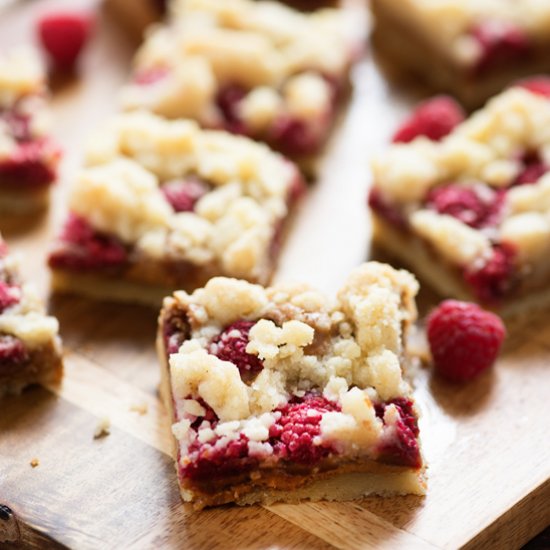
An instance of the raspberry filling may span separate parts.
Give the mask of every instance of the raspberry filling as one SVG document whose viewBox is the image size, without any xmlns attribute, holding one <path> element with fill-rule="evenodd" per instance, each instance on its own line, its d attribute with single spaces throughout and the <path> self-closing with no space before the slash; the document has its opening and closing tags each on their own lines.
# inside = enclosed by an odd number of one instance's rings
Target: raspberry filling
<svg viewBox="0 0 550 550">
<path fill-rule="evenodd" d="M 52 183 L 56 178 L 56 170 L 49 165 L 46 159 L 51 158 L 59 158 L 60 152 L 49 140 L 41 139 L 43 140 L 26 141 L 22 141 L 9 157 L 0 161 L 0 185 L 4 187 L 23 188 L 36 188 L 46 186 Z"/>
<path fill-rule="evenodd" d="M 519 185 L 535 183 L 550 169 L 541 158 L 537 151 L 524 153 L 521 158 L 522 168 L 512 185 Z"/>
<path fill-rule="evenodd" d="M 471 30 L 471 35 L 476 41 L 480 48 L 480 55 L 475 66 L 475 70 L 479 72 L 517 62 L 529 57 L 532 52 L 531 44 L 527 35 L 522 29 L 512 23 L 494 20 L 481 22 Z"/>
<path fill-rule="evenodd" d="M 497 303 L 512 290 L 514 284 L 515 264 L 516 251 L 514 247 L 507 243 L 501 243 L 494 246 L 492 257 L 480 269 L 466 269 L 464 273 L 464 279 L 472 288 L 475 294 L 479 300 L 485 303 Z"/>
<path fill-rule="evenodd" d="M 315 393 L 309 393 L 300 398 L 295 397 L 287 404 L 275 410 L 281 417 L 270 427 L 268 443 L 272 446 L 274 456 L 279 459 L 306 466 L 313 466 L 334 451 L 331 446 L 314 444 L 314 438 L 320 435 L 320 424 L 322 413 L 341 410 L 336 404 Z M 199 480 L 207 480 L 211 478 L 242 474 L 258 466 L 259 459 L 250 455 L 248 437 L 242 433 L 225 443 L 219 435 L 203 444 L 196 438 L 188 449 L 188 459 L 182 464 L 180 460 L 180 475 L 184 478 Z M 207 419 L 212 430 L 218 423 L 218 419 L 213 410 L 199 398 L 199 402 L 206 410 L 205 416 L 197 418 L 190 426 L 196 430 Z"/>
<path fill-rule="evenodd" d="M 315 437 L 320 436 L 321 431 L 320 424 L 323 412 L 340 411 L 340 407 L 319 394 L 309 393 L 302 398 L 294 397 L 290 402 L 275 410 L 281 413 L 281 417 L 271 427 L 269 433 L 269 441 L 274 450 L 274 454 L 281 459 L 305 465 L 314 465 L 335 450 L 330 445 L 316 445 L 314 441 Z"/>
<path fill-rule="evenodd" d="M 216 98 L 216 104 L 220 111 L 224 119 L 224 125 L 226 130 L 232 133 L 242 134 L 246 134 L 246 129 L 239 112 L 240 103 L 247 94 L 248 90 L 239 84 L 233 83 L 221 87 Z"/>
<path fill-rule="evenodd" d="M 19 287 L 10 285 L 3 281 L 0 281 L 0 313 L 2 313 L 7 309 L 20 302 L 21 297 L 21 291 Z"/>
<path fill-rule="evenodd" d="M 257 323 L 249 321 L 240 320 L 226 327 L 211 343 L 208 351 L 222 360 L 231 362 L 236 365 L 242 376 L 247 375 L 254 375 L 260 372 L 263 368 L 263 363 L 257 356 L 246 352 L 246 348 L 249 341 L 249 335 L 250 329 Z"/>
<path fill-rule="evenodd" d="M 190 177 L 184 180 L 174 180 L 166 183 L 160 188 L 163 194 L 174 210 L 176 212 L 190 212 L 194 211 L 196 202 L 210 190 L 211 186 L 195 177 Z"/>
<path fill-rule="evenodd" d="M 368 197 L 368 204 L 371 209 L 379 215 L 387 220 L 391 224 L 402 230 L 407 229 L 408 225 L 406 218 L 401 213 L 399 210 L 388 202 L 378 188 L 371 188 Z"/>
<path fill-rule="evenodd" d="M 123 244 L 114 237 L 94 230 L 86 220 L 72 213 L 68 219 L 62 231 L 58 247 L 50 255 L 48 261 L 50 267 L 82 270 L 119 267 L 127 262 L 128 254 Z"/>
<path fill-rule="evenodd" d="M 402 124 L 392 138 L 393 143 L 407 143 L 413 140 L 417 137 L 422 136 L 434 141 L 438 141 L 447 135 L 459 124 L 465 119 L 464 109 L 453 99 L 447 96 L 439 96 L 421 103 L 413 112 L 407 120 Z"/>
<path fill-rule="evenodd" d="M 187 316 L 184 312 L 178 311 L 173 311 L 170 315 L 164 322 L 163 329 L 163 335 L 166 352 L 169 355 L 177 352 L 183 343 L 190 337 L 191 331 Z"/>
<path fill-rule="evenodd" d="M 534 77 L 518 81 L 515 85 L 525 89 L 537 95 L 544 96 L 542 97 L 550 98 L 550 78 L 546 76 L 539 75 Z"/>
<path fill-rule="evenodd" d="M 455 184 L 451 184 L 436 187 L 430 190 L 426 199 L 426 206 L 442 214 L 450 215 L 471 227 L 478 229 L 486 227 L 496 226 L 500 220 L 505 195 L 505 191 L 501 190 L 495 191 L 488 187 L 463 186 Z"/>
<path fill-rule="evenodd" d="M 384 403 L 379 403 L 375 405 L 376 415 L 383 420 L 385 411 L 390 404 L 394 405 L 398 411 L 400 418 L 395 424 L 396 430 L 394 437 L 380 446 L 378 450 L 382 459 L 389 463 L 414 467 L 420 467 L 422 463 L 420 455 L 419 445 L 417 439 L 419 432 L 416 415 L 413 410 L 413 404 L 411 400 L 400 397 Z"/>
<path fill-rule="evenodd" d="M 0 372 L 4 374 L 9 374 L 10 367 L 19 366 L 28 360 L 28 353 L 22 341 L 17 338 L 10 335 L 0 335 Z"/>
</svg>

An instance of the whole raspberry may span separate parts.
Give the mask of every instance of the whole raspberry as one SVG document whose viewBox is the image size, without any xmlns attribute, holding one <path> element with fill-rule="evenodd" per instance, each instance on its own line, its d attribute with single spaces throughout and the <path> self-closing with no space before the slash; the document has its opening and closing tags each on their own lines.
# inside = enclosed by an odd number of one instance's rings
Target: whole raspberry
<svg viewBox="0 0 550 550">
<path fill-rule="evenodd" d="M 39 19 L 37 25 L 38 35 L 42 45 L 48 54 L 56 68 L 64 70 L 72 70 L 90 35 L 94 21 L 92 14 L 78 11 L 55 11 L 44 15 Z"/>
<path fill-rule="evenodd" d="M 484 310 L 476 304 L 451 300 L 446 300 L 439 305 L 429 316 L 427 320 L 427 335 L 436 371 L 448 379 L 455 382 L 466 382 L 491 366 L 497 358 L 506 333 L 505 328 L 500 318 L 494 314 Z"/>
<path fill-rule="evenodd" d="M 7 365 L 19 365 L 25 362 L 28 358 L 28 354 L 21 340 L 12 336 L 4 335 L 0 337 L 0 368 Z"/>
<path fill-rule="evenodd" d="M 465 270 L 464 275 L 464 279 L 473 289 L 475 294 L 480 301 L 489 304 L 493 304 L 497 303 L 512 289 L 514 281 L 514 275 L 516 271 L 515 264 L 516 251 L 514 247 L 506 243 L 502 243 L 494 246 L 491 258 L 480 268 L 470 268 Z"/>
<path fill-rule="evenodd" d="M 513 85 L 521 87 L 535 94 L 545 97 L 550 98 L 550 78 L 546 76 L 542 75 L 538 75 L 530 78 L 518 81 Z"/>
<path fill-rule="evenodd" d="M 174 180 L 162 185 L 161 190 L 167 200 L 171 205 L 175 212 L 192 212 L 197 201 L 209 191 L 210 186 L 196 178 L 191 178 L 184 180 Z"/>
<path fill-rule="evenodd" d="M 481 53 L 476 64 L 476 70 L 481 71 L 489 69 L 495 66 L 502 65 L 523 59 L 529 56 L 531 52 L 531 45 L 528 37 L 524 31 L 512 23 L 501 21 L 489 20 L 491 21 L 485 21 L 477 25 L 472 29 L 471 34 L 479 45 Z"/>
<path fill-rule="evenodd" d="M 0 281 L 0 313 L 19 302 L 21 298 L 21 292 L 20 287 L 8 285 L 5 281 Z"/>
<path fill-rule="evenodd" d="M 452 184 L 434 187 L 428 194 L 426 200 L 426 206 L 442 214 L 447 214 L 474 228 L 481 228 L 495 226 L 499 221 L 502 209 L 505 192 L 501 191 L 495 191 L 487 187 L 480 192 L 475 187 Z"/>
<path fill-rule="evenodd" d="M 375 404 L 375 409 L 376 415 L 383 420 L 386 408 L 390 405 L 394 405 L 398 411 L 400 416 L 399 420 L 395 424 L 396 431 L 394 437 L 385 441 L 378 449 L 382 460 L 389 463 L 414 467 L 419 467 L 421 463 L 420 448 L 417 438 L 419 434 L 418 421 L 413 409 L 413 402 L 406 398 L 400 397 L 384 403 Z"/>
<path fill-rule="evenodd" d="M 249 332 L 255 322 L 240 320 L 226 327 L 211 343 L 209 347 L 209 352 L 222 360 L 231 362 L 236 365 L 242 376 L 255 374 L 261 371 L 263 367 L 262 361 L 255 355 L 246 352 L 246 348 L 249 341 Z"/>
<path fill-rule="evenodd" d="M 124 246 L 114 237 L 95 231 L 86 220 L 72 213 L 63 227 L 58 246 L 49 256 L 48 262 L 51 267 L 66 268 L 80 270 L 115 267 L 122 265 L 126 262 L 128 254 Z"/>
<path fill-rule="evenodd" d="M 303 464 L 314 464 L 329 454 L 332 450 L 329 446 L 315 444 L 313 439 L 321 433 L 320 424 L 323 412 L 338 411 L 340 407 L 318 394 L 307 394 L 302 398 L 295 398 L 285 405 L 275 410 L 281 412 L 281 418 L 269 428 L 270 442 L 274 449 L 275 455 L 283 459 Z"/>
<path fill-rule="evenodd" d="M 402 124 L 392 138 L 393 143 L 407 143 L 419 136 L 424 136 L 433 141 L 438 141 L 447 135 L 459 124 L 463 121 L 465 117 L 463 109 L 455 100 L 448 96 L 437 96 L 418 105 L 408 119 Z"/>
</svg>

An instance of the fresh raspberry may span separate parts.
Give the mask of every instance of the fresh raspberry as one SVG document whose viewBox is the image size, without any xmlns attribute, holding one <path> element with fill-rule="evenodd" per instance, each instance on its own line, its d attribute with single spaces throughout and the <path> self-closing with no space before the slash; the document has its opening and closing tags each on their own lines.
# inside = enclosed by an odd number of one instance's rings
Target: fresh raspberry
<svg viewBox="0 0 550 550">
<path fill-rule="evenodd" d="M 455 382 L 466 382 L 490 367 L 495 361 L 498 355 L 506 333 L 504 325 L 498 316 L 490 312 L 484 310 L 476 304 L 451 300 L 446 300 L 439 305 L 429 316 L 427 320 L 427 335 L 436 371 L 448 379 Z"/>
<path fill-rule="evenodd" d="M 392 138 L 393 143 L 407 143 L 419 136 L 424 136 L 433 141 L 438 141 L 447 135 L 459 124 L 466 118 L 463 109 L 455 100 L 448 96 L 438 96 L 419 104 L 406 121 L 402 124 Z"/>
<path fill-rule="evenodd" d="M 272 147 L 283 154 L 292 157 L 296 157 L 314 154 L 320 146 L 321 138 L 321 133 L 313 130 L 313 126 L 308 122 L 289 115 L 283 115 L 275 120 L 267 138 L 267 140 Z"/>
<path fill-rule="evenodd" d="M 505 194 L 503 190 L 495 191 L 487 187 L 480 191 L 473 187 L 454 184 L 450 184 L 432 188 L 426 197 L 426 206 L 440 213 L 449 215 L 474 228 L 483 228 L 497 225 L 500 219 Z"/>
<path fill-rule="evenodd" d="M 21 298 L 21 289 L 16 286 L 12 286 L 3 281 L 0 281 L 0 313 L 19 302 Z"/>
<path fill-rule="evenodd" d="M 52 157 L 59 157 L 61 153 L 57 147 L 50 140 L 34 140 L 36 141 L 21 142 L 10 157 L 0 162 L 0 177 L 3 186 L 17 188 L 37 188 L 48 185 L 54 182 L 57 176 L 56 171 L 45 160 Z"/>
<path fill-rule="evenodd" d="M 10 335 L 2 335 L 0 338 L 0 368 L 12 365 L 20 365 L 28 360 L 28 354 L 22 341 Z"/>
<path fill-rule="evenodd" d="M 211 343 L 208 351 L 222 360 L 230 362 L 237 366 L 242 376 L 255 374 L 259 372 L 263 369 L 262 361 L 255 355 L 250 354 L 246 352 L 246 347 L 249 341 L 249 332 L 255 322 L 241 320 L 231 324 L 224 329 Z"/>
<path fill-rule="evenodd" d="M 163 335 L 165 347 L 167 354 L 177 353 L 182 344 L 190 337 L 191 331 L 188 318 L 185 312 L 176 310 L 169 315 L 165 320 L 163 326 Z"/>
<path fill-rule="evenodd" d="M 481 268 L 471 269 L 467 269 L 464 273 L 465 280 L 473 289 L 478 299 L 483 303 L 492 304 L 498 303 L 513 287 L 515 270 L 515 263 L 516 251 L 514 247 L 506 243 L 502 243 L 494 246 L 492 256 Z"/>
<path fill-rule="evenodd" d="M 59 247 L 50 254 L 48 262 L 51 267 L 65 268 L 79 270 L 85 270 L 99 268 L 117 267 L 125 263 L 128 255 L 124 246 L 115 237 L 97 232 L 89 225 L 87 221 L 77 215 L 71 214 L 66 223 L 61 233 Z"/>
<path fill-rule="evenodd" d="M 476 71 L 480 72 L 496 66 L 507 64 L 526 58 L 531 54 L 531 45 L 528 37 L 523 30 L 512 23 L 492 20 L 483 22 L 474 27 L 471 32 L 471 36 L 475 38 L 480 47 L 481 53 L 476 65 Z"/>
<path fill-rule="evenodd" d="M 314 438 L 320 434 L 320 424 L 323 412 L 340 411 L 339 406 L 318 394 L 310 393 L 301 398 L 294 398 L 287 404 L 277 409 L 281 414 L 281 418 L 271 426 L 269 434 L 270 442 L 274 449 L 274 454 L 280 458 L 302 464 L 311 465 L 326 457 L 333 449 L 328 446 L 314 444 Z"/>
<path fill-rule="evenodd" d="M 94 21 L 92 14 L 83 12 L 69 11 L 56 11 L 42 16 L 37 23 L 38 35 L 42 45 L 49 55 L 55 66 L 60 69 L 69 70 L 73 68 L 91 33 Z"/>
<path fill-rule="evenodd" d="M 535 94 L 545 97 L 550 98 L 550 78 L 546 76 L 540 75 L 526 79 L 518 81 L 513 85 L 521 87 Z"/>
<path fill-rule="evenodd" d="M 391 224 L 401 229 L 406 229 L 408 224 L 406 219 L 397 208 L 390 204 L 381 193 L 379 189 L 375 188 L 371 188 L 368 197 L 368 206 L 376 213 L 387 220 Z"/>
<path fill-rule="evenodd" d="M 523 167 L 518 175 L 512 185 L 519 185 L 536 183 L 549 169 L 549 168 L 537 152 L 530 152 L 525 154 L 524 154 L 521 160 Z"/>
<path fill-rule="evenodd" d="M 398 398 L 384 403 L 379 403 L 375 405 L 375 410 L 376 414 L 379 418 L 384 419 L 384 413 L 389 405 L 394 405 L 399 413 L 400 417 L 395 424 L 395 431 L 392 437 L 384 440 L 377 450 L 381 460 L 387 463 L 399 465 L 404 465 L 417 468 L 421 466 L 421 458 L 419 444 L 417 439 L 419 432 L 417 420 L 416 416 L 413 410 L 413 405 L 412 401 L 405 398 Z"/>
<path fill-rule="evenodd" d="M 193 212 L 196 202 L 210 190 L 210 186 L 196 178 L 189 178 L 185 180 L 174 180 L 162 185 L 161 190 L 167 200 L 171 205 L 175 212 Z"/>
<path fill-rule="evenodd" d="M 248 92 L 245 87 L 238 84 L 230 84 L 221 88 L 218 92 L 216 99 L 216 103 L 224 119 L 224 125 L 226 130 L 232 133 L 241 134 L 245 134 L 245 128 L 239 112 L 239 105 Z"/>
</svg>

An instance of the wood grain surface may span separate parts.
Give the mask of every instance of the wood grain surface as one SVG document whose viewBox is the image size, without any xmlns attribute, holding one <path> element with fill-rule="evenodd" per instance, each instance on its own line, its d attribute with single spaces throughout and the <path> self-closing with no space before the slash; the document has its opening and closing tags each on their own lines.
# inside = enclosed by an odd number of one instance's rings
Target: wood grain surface
<svg viewBox="0 0 550 550">
<path fill-rule="evenodd" d="M 416 381 L 416 395 L 422 411 L 421 427 L 425 457 L 429 465 L 429 489 L 426 497 L 369 498 L 359 502 L 221 508 L 196 512 L 181 504 L 169 448 L 168 420 L 156 394 L 159 375 L 154 349 L 156 312 L 144 308 L 97 303 L 73 297 L 57 296 L 49 299 L 50 311 L 58 316 L 66 348 L 66 373 L 62 388 L 34 388 L 0 403 L 0 529 L 0 546 L 8 548 L 300 548 L 385 549 L 518 548 L 550 523 L 550 367 L 550 326 L 547 313 L 513 322 L 504 354 L 496 367 L 471 384 L 458 388 L 434 378 L 424 369 Z M 384 78 L 368 53 L 354 71 L 355 94 L 326 155 L 320 180 L 310 189 L 283 254 L 276 280 L 303 280 L 332 293 L 352 267 L 369 257 L 369 225 L 365 202 L 369 179 L 368 159 L 384 147 L 393 129 L 416 96 Z M 115 94 L 130 69 L 131 42 L 109 19 L 99 17 L 95 39 L 86 53 L 78 79 L 54 82 L 55 133 L 67 152 L 51 212 L 37 219 L 20 221 L 1 219 L 0 226 L 12 248 L 24 257 L 24 275 L 35 280 L 47 299 L 48 273 L 44 266 L 49 241 L 64 212 L 64 199 L 81 158 L 82 145 L 90 131 L 116 109 Z M 64 2 L 45 0 L 38 2 L 16 2 L 0 14 L 0 48 L 31 38 L 36 13 Z M 111 420 L 111 434 L 94 440 L 95 428 L 104 416 Z M 424 311 L 435 299 L 427 291 L 420 300 Z M 94 6 L 94 0 L 73 1 L 63 3 Z"/>
</svg>

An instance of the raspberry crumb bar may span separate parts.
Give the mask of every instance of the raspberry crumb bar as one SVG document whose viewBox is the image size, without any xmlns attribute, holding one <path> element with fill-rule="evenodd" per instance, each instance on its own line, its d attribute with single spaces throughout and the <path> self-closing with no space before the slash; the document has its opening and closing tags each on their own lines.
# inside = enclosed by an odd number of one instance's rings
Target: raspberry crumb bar
<svg viewBox="0 0 550 550">
<path fill-rule="evenodd" d="M 543 94 L 550 92 L 549 83 L 539 79 L 509 89 L 490 101 L 486 107 L 435 140 L 420 135 L 408 143 L 397 143 L 373 162 L 374 182 L 369 201 L 374 217 L 376 242 L 409 265 L 443 295 L 476 301 L 506 314 L 548 304 L 550 298 L 548 253 L 550 249 L 550 136 L 550 98 Z M 408 124 L 407 141 L 416 121 L 419 132 L 434 132 L 419 116 L 413 116 Z M 406 133 L 400 130 L 395 137 L 403 137 Z"/>
<path fill-rule="evenodd" d="M 61 151 L 48 135 L 49 117 L 46 106 L 46 98 L 47 92 L 43 67 L 34 50 L 27 48 L 20 48 L 0 55 L 0 212 L 7 214 L 27 213 L 39 210 L 47 205 L 50 185 L 55 181 Z"/>
<path fill-rule="evenodd" d="M 220 128 L 262 141 L 308 168 L 327 140 L 348 83 L 349 68 L 357 47 L 353 24 L 346 10 L 328 9 L 308 14 L 298 12 L 281 4 L 248 0 L 188 0 L 173 3 L 173 15 L 170 24 L 154 29 L 136 56 L 134 79 L 122 92 L 122 104 L 127 109 L 145 108 L 168 118 L 182 117 L 196 119 L 203 127 Z"/>
<path fill-rule="evenodd" d="M 43 306 L 31 285 L 22 283 L 18 272 L 17 259 L 9 253 L 6 245 L 0 236 L 0 397 L 7 393 L 18 393 L 26 386 L 37 383 L 44 384 L 56 383 L 61 379 L 62 370 L 61 344 L 58 334 L 58 323 L 56 319 L 45 315 Z"/>
<path fill-rule="evenodd" d="M 79 175 L 70 200 L 70 215 L 49 258 L 54 289 L 80 292 L 100 298 L 160 304 L 163 297 L 179 288 L 190 290 L 202 286 L 214 275 L 235 276 L 264 284 L 268 282 L 275 265 L 291 209 L 305 187 L 297 167 L 262 144 L 220 131 L 202 130 L 192 121 L 168 121 L 145 111 L 121 115 L 91 141 L 87 156 L 89 166 Z"/>
<path fill-rule="evenodd" d="M 373 261 L 356 269 L 333 300 L 304 285 L 282 285 L 266 288 L 235 279 L 215 278 L 191 295 L 180 291 L 165 300 L 159 321 L 158 350 L 162 366 L 162 393 L 171 415 L 178 475 L 183 501 L 191 501 L 196 508 L 234 502 L 241 505 L 259 502 L 354 499 L 370 494 L 425 494 L 424 468 L 418 438 L 418 414 L 408 385 L 402 375 L 409 358 L 405 344 L 408 327 L 417 318 L 414 297 L 419 286 L 410 274 Z"/>
<path fill-rule="evenodd" d="M 378 49 L 403 66 L 414 71 L 438 89 L 452 92 L 470 107 L 477 107 L 511 82 L 523 76 L 550 71 L 550 3 L 536 0 L 526 0 L 519 2 L 501 0 L 479 1 L 451 0 L 373 0 L 372 5 L 376 21 L 375 42 Z"/>
</svg>

